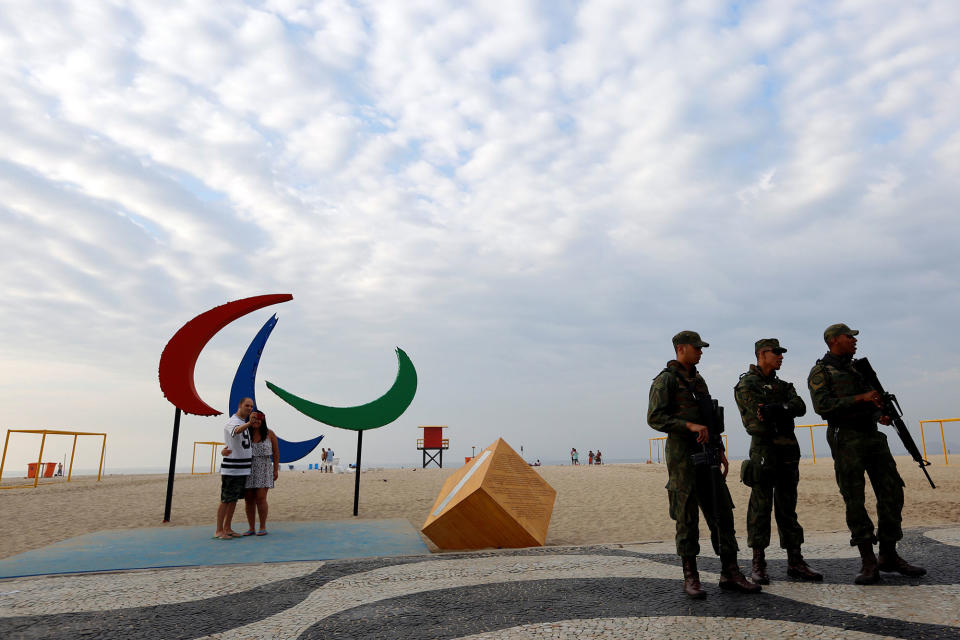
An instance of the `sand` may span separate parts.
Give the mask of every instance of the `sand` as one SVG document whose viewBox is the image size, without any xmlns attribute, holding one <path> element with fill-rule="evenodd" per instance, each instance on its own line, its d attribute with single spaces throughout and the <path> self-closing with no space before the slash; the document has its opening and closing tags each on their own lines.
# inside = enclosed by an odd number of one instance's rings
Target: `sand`
<svg viewBox="0 0 960 640">
<path fill-rule="evenodd" d="M 93 476 L 33 488 L 0 490 L 0 558 L 94 531 L 161 526 L 166 488 L 166 475 L 106 475 L 100 483 Z M 559 493 L 547 537 L 547 545 L 574 545 L 674 539 L 674 525 L 667 515 L 666 468 L 661 464 L 615 464 L 600 466 L 547 466 L 536 469 Z M 372 469 L 361 474 L 360 518 L 405 518 L 419 531 L 444 481 L 455 469 Z M 342 520 L 352 518 L 354 474 L 321 474 L 315 471 L 282 471 L 276 488 L 269 493 L 270 521 Z M 931 490 L 921 472 L 909 458 L 896 459 L 906 485 L 904 527 L 960 523 L 960 466 L 935 465 L 930 472 L 939 488 Z M 845 531 L 842 499 L 835 484 L 831 459 L 818 458 L 816 465 L 805 459 L 802 463 L 798 517 L 807 532 Z M 219 476 L 176 476 L 171 525 L 209 525 L 212 533 L 219 494 Z M 739 461 L 731 464 L 729 485 L 737 508 L 735 512 L 738 536 L 744 536 L 749 489 L 739 483 Z M 234 521 L 236 530 L 246 530 L 242 502 Z M 868 509 L 874 501 L 868 485 Z"/>
</svg>

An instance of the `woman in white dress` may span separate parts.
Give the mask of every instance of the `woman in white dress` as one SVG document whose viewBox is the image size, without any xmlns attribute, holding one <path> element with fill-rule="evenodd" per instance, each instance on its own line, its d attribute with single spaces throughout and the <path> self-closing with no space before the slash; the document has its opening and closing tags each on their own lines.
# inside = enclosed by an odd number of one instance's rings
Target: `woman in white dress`
<svg viewBox="0 0 960 640">
<path fill-rule="evenodd" d="M 250 415 L 251 422 L 252 460 L 251 473 L 247 478 L 245 494 L 245 506 L 249 529 L 243 535 L 247 536 L 256 535 L 260 536 L 267 535 L 266 524 L 268 513 L 267 493 L 277 479 L 279 470 L 279 458 L 277 438 L 273 431 L 267 428 L 264 412 L 256 411 Z M 255 531 L 256 517 L 259 513 L 260 527 L 259 531 Z"/>
</svg>

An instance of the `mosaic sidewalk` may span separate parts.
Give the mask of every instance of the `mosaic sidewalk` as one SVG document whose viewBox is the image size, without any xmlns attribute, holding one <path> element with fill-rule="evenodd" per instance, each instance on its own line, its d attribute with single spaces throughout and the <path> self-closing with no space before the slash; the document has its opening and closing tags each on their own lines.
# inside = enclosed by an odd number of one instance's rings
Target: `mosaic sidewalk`
<svg viewBox="0 0 960 640">
<path fill-rule="evenodd" d="M 681 570 L 670 544 L 605 545 L 475 553 L 168 569 L 0 580 L 0 638 L 214 638 L 236 640 L 255 638 L 531 638 L 682 638 L 711 636 L 717 638 L 789 637 L 818 638 L 960 638 L 960 526 L 908 530 L 900 548 L 903 556 L 928 568 L 928 575 L 917 580 L 886 573 L 881 585 L 862 587 L 851 583 L 860 563 L 845 534 L 813 534 L 803 550 L 810 564 L 825 575 L 824 583 L 803 583 L 786 577 L 786 558 L 773 550 L 768 554 L 772 584 L 755 596 L 722 592 L 717 586 L 717 559 L 701 557 L 701 576 L 710 596 L 704 601 L 692 601 L 681 593 Z"/>
<path fill-rule="evenodd" d="M 429 550 L 418 533 L 406 519 L 359 519 L 361 520 L 271 523 L 269 535 L 244 537 L 225 541 L 212 539 L 210 526 L 179 526 L 101 531 L 77 537 L 0 560 L 0 578 L 62 573 L 115 571 L 133 569 L 236 564 L 239 560 L 246 563 L 324 560 L 388 555 L 392 556 L 428 554 Z"/>
</svg>

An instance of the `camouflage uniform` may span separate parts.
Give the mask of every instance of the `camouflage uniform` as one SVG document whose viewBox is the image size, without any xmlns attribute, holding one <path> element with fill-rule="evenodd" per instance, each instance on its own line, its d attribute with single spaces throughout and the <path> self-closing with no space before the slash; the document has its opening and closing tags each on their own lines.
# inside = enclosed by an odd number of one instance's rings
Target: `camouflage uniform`
<svg viewBox="0 0 960 640">
<path fill-rule="evenodd" d="M 667 434 L 665 453 L 669 479 L 666 488 L 668 492 L 670 517 L 676 522 L 676 546 L 678 555 L 682 557 L 699 555 L 699 518 L 698 509 L 702 509 L 710 531 L 713 549 L 719 556 L 721 547 L 725 554 L 735 555 L 738 548 L 734 530 L 733 502 L 725 482 L 722 483 L 718 508 L 719 528 L 715 520 L 708 467 L 694 465 L 690 455 L 701 451 L 701 445 L 696 443 L 695 435 L 686 429 L 686 422 L 705 424 L 693 394 L 710 394 L 705 382 L 693 366 L 689 375 L 679 362 L 672 360 L 654 380 L 650 389 L 647 421 L 651 427 Z"/>
<path fill-rule="evenodd" d="M 808 385 L 815 411 L 828 422 L 827 439 L 833 456 L 836 480 L 845 503 L 847 525 L 851 532 L 851 545 L 882 543 L 894 543 L 902 538 L 901 515 L 904 502 L 903 482 L 889 449 L 886 436 L 877 430 L 878 411 L 873 404 L 855 402 L 854 396 L 873 390 L 854 367 L 852 356 L 838 357 L 828 352 L 810 371 Z M 865 508 L 865 473 L 869 475 L 877 501 L 878 524 L 875 536 L 873 523 Z"/>
<path fill-rule="evenodd" d="M 796 511 L 799 470 L 800 448 L 793 430 L 792 418 L 804 415 L 807 408 L 792 384 L 778 378 L 775 371 L 768 377 L 755 365 L 751 365 L 748 372 L 743 374 L 734 389 L 735 397 L 745 429 L 751 436 L 750 463 L 743 466 L 743 481 L 752 487 L 747 516 L 748 546 L 755 549 L 765 549 L 770 543 L 772 509 L 776 517 L 781 549 L 799 549 L 804 541 L 803 530 L 798 521 Z M 789 432 L 778 433 L 772 424 L 757 418 L 759 404 L 784 404 L 791 418 Z"/>
</svg>

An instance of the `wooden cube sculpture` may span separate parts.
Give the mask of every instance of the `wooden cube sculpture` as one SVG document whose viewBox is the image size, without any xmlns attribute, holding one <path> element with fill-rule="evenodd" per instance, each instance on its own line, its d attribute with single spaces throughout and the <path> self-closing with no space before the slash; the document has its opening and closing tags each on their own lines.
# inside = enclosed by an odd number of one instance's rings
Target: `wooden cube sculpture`
<svg viewBox="0 0 960 640">
<path fill-rule="evenodd" d="M 544 545 L 557 492 L 511 448 L 501 437 L 446 481 L 421 531 L 441 549 L 517 548 Z"/>
</svg>

